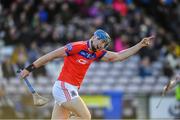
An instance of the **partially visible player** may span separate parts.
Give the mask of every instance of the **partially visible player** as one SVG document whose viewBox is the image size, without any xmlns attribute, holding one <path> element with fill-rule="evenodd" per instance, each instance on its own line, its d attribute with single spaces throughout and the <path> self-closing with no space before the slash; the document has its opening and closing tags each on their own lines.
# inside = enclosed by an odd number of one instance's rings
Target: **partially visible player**
<svg viewBox="0 0 180 120">
<path fill-rule="evenodd" d="M 167 84 L 164 88 L 163 90 L 166 92 L 167 92 L 173 88 L 178 84 L 180 83 L 180 74 L 177 74 L 171 81 L 170 79 L 169 85 Z"/>
<path fill-rule="evenodd" d="M 132 47 L 128 49 L 124 50 L 120 52 L 113 52 L 105 50 L 108 46 L 111 40 L 110 36 L 104 31 L 99 29 L 100 30 L 95 31 L 93 36 L 87 41 L 82 41 L 78 42 L 70 43 L 62 47 L 43 56 L 38 59 L 26 68 L 21 72 L 21 77 L 24 78 L 28 76 L 30 72 L 34 71 L 33 70 L 38 68 L 50 61 L 54 60 L 56 58 L 64 58 L 64 65 L 60 74 L 57 81 L 55 83 L 52 91 L 55 101 L 54 108 L 52 114 L 52 119 L 68 119 L 69 113 L 71 111 L 77 115 L 77 118 L 84 119 L 91 119 L 91 115 L 87 107 L 84 102 L 81 98 L 78 93 L 78 90 L 80 87 L 87 70 L 92 62 L 96 60 L 111 61 L 111 62 L 124 60 L 138 52 L 141 48 L 148 46 L 154 38 L 153 36 L 147 37 L 142 39 L 139 43 Z"/>
</svg>

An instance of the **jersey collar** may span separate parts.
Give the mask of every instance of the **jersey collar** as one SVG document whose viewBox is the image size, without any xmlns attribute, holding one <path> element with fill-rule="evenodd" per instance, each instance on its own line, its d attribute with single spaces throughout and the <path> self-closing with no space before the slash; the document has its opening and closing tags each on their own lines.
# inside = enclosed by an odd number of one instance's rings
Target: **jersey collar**
<svg viewBox="0 0 180 120">
<path fill-rule="evenodd" d="M 89 39 L 87 42 L 88 51 L 94 53 L 91 49 L 91 41 Z"/>
</svg>

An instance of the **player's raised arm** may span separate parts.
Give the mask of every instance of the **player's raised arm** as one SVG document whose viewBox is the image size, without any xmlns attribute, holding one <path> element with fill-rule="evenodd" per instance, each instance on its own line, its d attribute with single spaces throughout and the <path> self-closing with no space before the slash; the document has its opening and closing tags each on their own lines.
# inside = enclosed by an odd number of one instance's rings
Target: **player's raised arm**
<svg viewBox="0 0 180 120">
<path fill-rule="evenodd" d="M 134 45 L 134 46 L 119 52 L 115 52 L 107 51 L 107 53 L 103 56 L 102 60 L 105 61 L 112 61 L 112 62 L 116 61 L 120 61 L 124 60 L 138 52 L 141 48 L 148 46 L 152 43 L 152 41 L 154 38 L 154 36 L 149 36 L 151 37 L 146 37 L 141 40 L 138 44 Z"/>
<path fill-rule="evenodd" d="M 35 61 L 30 65 L 24 69 L 21 73 L 21 77 L 24 78 L 29 75 L 29 73 L 36 69 L 37 68 L 41 67 L 42 66 L 50 61 L 54 60 L 55 58 L 59 58 L 67 56 L 66 55 L 65 48 L 63 47 L 60 48 L 55 50 L 41 57 Z"/>
<path fill-rule="evenodd" d="M 55 50 L 41 57 L 34 62 L 33 61 L 33 65 L 37 68 L 40 67 L 45 64 L 48 63 L 48 62 L 53 60 L 57 58 L 65 57 L 66 55 L 66 53 L 64 47 L 62 47 L 60 48 Z"/>
</svg>

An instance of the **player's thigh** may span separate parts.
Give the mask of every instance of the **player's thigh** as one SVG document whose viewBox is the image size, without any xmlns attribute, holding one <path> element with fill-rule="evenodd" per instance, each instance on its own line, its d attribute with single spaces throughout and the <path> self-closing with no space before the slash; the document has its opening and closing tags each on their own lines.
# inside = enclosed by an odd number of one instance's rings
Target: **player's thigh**
<svg viewBox="0 0 180 120">
<path fill-rule="evenodd" d="M 65 108 L 64 107 L 59 105 L 55 103 L 54 106 L 51 119 L 53 120 L 58 119 L 68 119 L 69 115 L 69 111 Z"/>
<path fill-rule="evenodd" d="M 80 98 L 79 96 L 75 98 L 70 101 L 63 103 L 62 102 L 62 106 L 75 113 L 81 118 L 87 119 L 91 119 L 91 115 L 86 105 L 82 99 L 81 100 L 81 96 Z"/>
</svg>

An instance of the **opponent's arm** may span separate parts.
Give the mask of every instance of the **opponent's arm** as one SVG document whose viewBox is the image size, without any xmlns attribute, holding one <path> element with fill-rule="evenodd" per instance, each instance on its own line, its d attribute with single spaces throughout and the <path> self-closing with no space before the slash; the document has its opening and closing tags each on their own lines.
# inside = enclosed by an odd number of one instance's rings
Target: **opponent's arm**
<svg viewBox="0 0 180 120">
<path fill-rule="evenodd" d="M 65 57 L 66 55 L 65 48 L 63 47 L 60 48 L 55 50 L 41 57 L 35 61 L 30 65 L 21 71 L 21 76 L 19 77 L 24 78 L 29 75 L 29 73 L 33 71 L 33 70 L 42 66 L 50 61 L 55 60 L 53 59 L 58 58 Z"/>
<path fill-rule="evenodd" d="M 166 86 L 162 89 L 166 92 L 168 91 L 175 87 L 177 83 L 180 83 L 180 74 L 176 76 L 175 77 L 175 78 L 169 81 L 167 85 L 164 85 Z"/>
<path fill-rule="evenodd" d="M 154 36 L 150 36 L 150 37 L 143 38 L 140 42 L 132 47 L 119 52 L 115 52 L 107 51 L 107 52 L 102 58 L 103 61 L 112 61 L 112 62 L 116 61 L 120 61 L 124 60 L 138 52 L 141 48 L 145 47 L 151 44 L 151 43 L 154 38 Z"/>
</svg>

